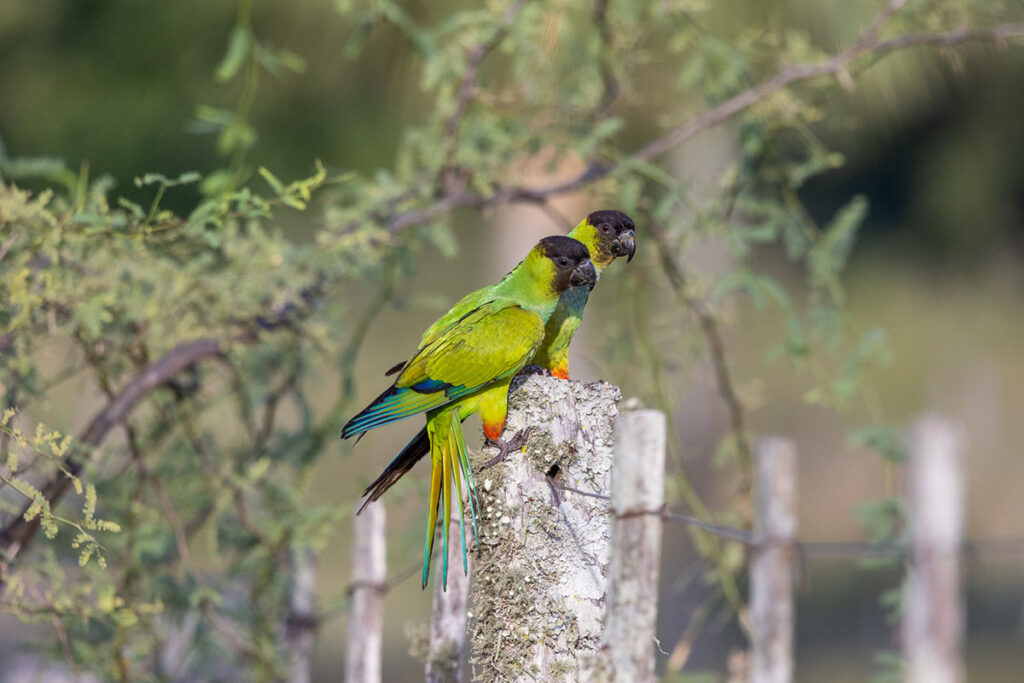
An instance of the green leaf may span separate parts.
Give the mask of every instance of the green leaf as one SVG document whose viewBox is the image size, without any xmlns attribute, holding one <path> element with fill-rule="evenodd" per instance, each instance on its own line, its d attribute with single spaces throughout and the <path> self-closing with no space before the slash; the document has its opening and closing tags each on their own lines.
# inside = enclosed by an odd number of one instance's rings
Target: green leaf
<svg viewBox="0 0 1024 683">
<path fill-rule="evenodd" d="M 857 429 L 850 433 L 849 438 L 850 444 L 856 446 L 876 452 L 884 459 L 893 463 L 901 463 L 906 462 L 906 453 L 903 430 L 891 424 L 873 424 Z"/>
<path fill-rule="evenodd" d="M 235 180 L 234 174 L 227 170 L 221 169 L 207 175 L 200 184 L 200 191 L 207 196 L 216 196 L 228 191 L 233 187 Z"/>
<path fill-rule="evenodd" d="M 286 50 L 277 50 L 273 52 L 277 61 L 286 68 L 295 73 L 300 74 L 304 73 L 307 67 L 306 60 L 299 54 Z"/>
<path fill-rule="evenodd" d="M 306 203 L 294 195 L 289 194 L 285 194 L 280 197 L 282 204 L 303 212 L 307 207 Z"/>
<path fill-rule="evenodd" d="M 270 170 L 263 166 L 259 166 L 258 172 L 271 187 L 278 196 L 283 193 L 285 189 L 284 185 Z"/>
<path fill-rule="evenodd" d="M 166 184 L 170 182 L 168 178 L 160 173 L 150 172 L 134 179 L 134 183 L 136 187 L 141 187 L 153 184 Z"/>
<path fill-rule="evenodd" d="M 230 37 L 227 50 L 222 60 L 215 71 L 215 81 L 222 83 L 231 80 L 240 70 L 249 54 L 252 38 L 249 30 L 237 25 L 233 30 Z"/>
</svg>

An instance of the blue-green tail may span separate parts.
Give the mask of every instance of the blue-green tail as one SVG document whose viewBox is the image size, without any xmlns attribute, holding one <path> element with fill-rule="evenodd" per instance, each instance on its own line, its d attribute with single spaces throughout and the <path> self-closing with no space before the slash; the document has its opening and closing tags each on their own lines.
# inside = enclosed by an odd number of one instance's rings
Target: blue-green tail
<svg viewBox="0 0 1024 683">
<path fill-rule="evenodd" d="M 432 469 L 430 498 L 425 543 L 422 585 L 425 589 L 428 580 L 437 520 L 443 504 L 442 527 L 442 573 L 443 589 L 447 587 L 449 529 L 451 521 L 451 500 L 453 492 L 457 500 L 464 572 L 468 572 L 467 546 L 462 489 L 462 482 L 466 481 L 469 497 L 469 505 L 474 534 L 477 534 L 477 516 L 478 506 L 474 481 L 460 420 L 454 411 L 445 416 L 437 416 L 438 423 L 428 423 Z"/>
</svg>

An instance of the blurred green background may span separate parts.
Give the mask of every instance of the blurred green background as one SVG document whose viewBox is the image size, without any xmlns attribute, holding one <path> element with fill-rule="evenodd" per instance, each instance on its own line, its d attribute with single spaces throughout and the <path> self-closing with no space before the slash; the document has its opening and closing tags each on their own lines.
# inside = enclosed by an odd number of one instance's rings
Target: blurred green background
<svg viewBox="0 0 1024 683">
<path fill-rule="evenodd" d="M 848 309 L 859 325 L 888 330 L 892 362 L 872 375 L 878 400 L 889 422 L 903 422 L 925 410 L 939 410 L 968 428 L 968 536 L 975 538 L 1024 536 L 1024 456 L 1024 305 L 1024 51 L 1007 47 L 954 54 L 922 50 L 894 57 L 857 80 L 857 89 L 829 100 L 815 132 L 848 161 L 802 187 L 801 199 L 822 223 L 855 194 L 867 196 L 870 209 L 847 272 Z M 9 156 L 56 156 L 119 180 L 115 192 L 146 205 L 153 193 L 130 182 L 145 172 L 209 171 L 220 166 L 213 137 L 195 131 L 197 105 L 234 106 L 240 85 L 215 83 L 212 76 L 236 20 L 234 3 L 34 0 L 0 7 L 0 137 Z M 319 158 L 330 168 L 369 172 L 391 166 L 403 127 L 418 120 L 423 94 L 402 36 L 384 27 L 357 61 L 345 58 L 345 44 L 360 27 L 348 24 L 329 0 L 255 4 L 253 30 L 268 43 L 302 56 L 306 69 L 279 79 L 264 75 L 249 118 L 259 137 L 250 158 L 284 178 L 303 176 Z M 755 405 L 753 429 L 792 436 L 801 450 L 800 535 L 807 540 L 860 539 L 855 509 L 860 501 L 884 496 L 884 467 L 844 440 L 843 432 L 859 415 L 840 415 L 802 400 L 807 386 L 783 363 L 765 363 L 765 338 L 776 339 L 780 322 L 751 305 L 731 311 L 727 340 L 736 377 Z M 847 560 L 807 560 L 798 603 L 798 680 L 862 681 L 875 672 L 874 653 L 897 646 L 877 595 L 898 580 L 898 571 L 868 571 Z M 457 226 L 457 270 L 440 254 L 426 249 L 406 292 L 374 323 L 361 358 L 360 401 L 371 399 L 383 384 L 379 371 L 408 354 L 420 331 L 463 292 L 494 280 L 520 257 L 501 248 L 509 222 L 500 216 L 467 216 Z M 968 661 L 972 681 L 1016 681 L 1024 667 L 1024 558 L 972 558 L 968 563 Z M 749 2 L 723 3 L 713 14 L 716 31 L 766 21 L 807 31 L 817 45 L 830 49 L 848 39 L 872 11 L 839 1 Z M 707 374 L 697 370 L 688 386 L 675 386 L 685 458 L 698 487 L 714 502 L 715 471 L 709 456 L 726 423 Z M 354 450 L 340 444 L 315 477 L 315 494 L 331 502 L 351 501 L 416 427 L 411 424 L 372 434 Z M 411 680 L 421 666 L 407 652 L 406 626 L 428 619 L 431 595 L 409 580 L 387 596 L 384 680 Z M 663 647 L 670 650 L 702 589 L 680 581 L 694 555 L 683 529 L 667 527 L 659 631 Z M 598 357 L 602 317 L 621 316 L 626 304 L 615 288 L 626 266 L 615 264 L 596 290 L 575 349 L 575 375 L 587 380 L 609 367 Z M 389 501 L 389 565 L 395 572 L 419 558 L 419 481 L 400 485 Z M 727 123 L 674 154 L 670 166 L 702 183 L 736 155 L 736 130 Z M 741 642 L 734 624 L 725 618 L 700 637 L 686 671 L 723 671 L 727 651 Z M 326 602 L 343 593 L 349 575 L 348 520 L 340 525 L 320 563 L 321 595 Z M 346 620 L 340 614 L 327 622 L 318 643 L 317 670 L 328 681 L 340 665 Z M 31 641 L 36 631 L 0 614 L 0 662 Z M 409 14 L 426 23 L 469 2 L 406 2 Z M 759 265 L 796 287 L 801 277 L 779 253 L 760 254 Z M 310 233 L 313 214 L 285 215 L 281 224 L 300 240 Z M 199 198 L 195 185 L 169 194 L 165 205 L 186 212 Z M 646 140 L 643 107 L 634 105 L 622 136 Z M 517 208 L 543 233 L 568 230 L 541 211 Z M 657 270 L 640 225 L 638 259 L 628 268 Z M 630 389 L 629 367 L 601 377 Z M 593 207 L 569 203 L 571 223 Z M 88 402 L 89 387 L 74 387 L 68 393 Z"/>
</svg>

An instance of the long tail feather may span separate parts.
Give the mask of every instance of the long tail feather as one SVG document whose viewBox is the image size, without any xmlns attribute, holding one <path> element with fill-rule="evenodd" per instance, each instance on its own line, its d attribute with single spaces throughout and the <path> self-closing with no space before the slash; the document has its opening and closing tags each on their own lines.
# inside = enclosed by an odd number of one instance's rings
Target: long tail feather
<svg viewBox="0 0 1024 683">
<path fill-rule="evenodd" d="M 375 428 L 422 412 L 426 412 L 453 402 L 478 390 L 479 386 L 451 386 L 435 380 L 429 380 L 412 387 L 399 388 L 392 386 L 343 426 L 341 437 L 345 439 L 358 435 Z"/>
<path fill-rule="evenodd" d="M 477 493 L 463 433 L 461 423 L 453 413 L 452 418 L 451 431 L 455 436 L 456 449 L 454 451 L 458 457 L 458 463 L 462 473 L 462 478 L 467 482 L 468 496 L 473 528 L 474 538 L 479 538 L 479 533 L 477 527 L 478 505 Z"/>
<path fill-rule="evenodd" d="M 442 520 L 442 580 L 445 591 L 447 586 L 449 538 L 452 508 L 452 496 L 456 496 L 464 572 L 468 572 L 468 553 L 462 483 L 466 482 L 467 491 L 474 535 L 477 535 L 478 500 L 460 419 L 453 411 L 446 420 L 443 415 L 429 421 L 427 427 L 414 437 L 371 486 L 366 490 L 367 502 L 375 500 L 407 471 L 428 451 L 431 457 L 431 486 L 422 583 L 425 589 L 429 575 L 432 552 L 438 517 Z"/>
<path fill-rule="evenodd" d="M 430 453 L 430 443 L 427 428 L 423 427 L 406 445 L 377 478 L 374 482 L 369 485 L 363 493 L 365 500 L 359 509 L 359 513 L 369 503 L 377 500 L 422 458 Z"/>
<path fill-rule="evenodd" d="M 402 389 L 391 387 L 380 395 L 377 399 L 349 421 L 343 428 L 341 438 L 350 438 L 375 428 L 433 408 L 448 403 L 451 399 L 442 391 L 430 393 L 421 393 L 408 388 Z"/>
<path fill-rule="evenodd" d="M 451 468 L 454 490 L 458 504 L 460 533 L 464 573 L 468 573 L 467 548 L 465 526 L 465 520 L 460 472 L 460 464 L 458 458 L 458 442 L 462 436 L 453 429 L 461 426 L 453 414 L 448 434 L 448 457 L 451 463 Z"/>
<path fill-rule="evenodd" d="M 426 534 L 422 580 L 422 586 L 425 590 L 428 580 L 431 557 L 441 492 L 441 479 L 443 472 L 442 464 L 438 455 L 432 447 L 431 458 L 431 486 Z"/>
<path fill-rule="evenodd" d="M 448 550 L 449 534 L 451 514 L 451 501 L 453 478 L 453 473 L 451 470 L 451 462 L 450 457 L 447 451 L 447 443 L 441 448 L 443 476 L 443 524 L 442 531 L 443 547 L 442 572 L 443 590 L 446 590 L 448 566 Z"/>
</svg>

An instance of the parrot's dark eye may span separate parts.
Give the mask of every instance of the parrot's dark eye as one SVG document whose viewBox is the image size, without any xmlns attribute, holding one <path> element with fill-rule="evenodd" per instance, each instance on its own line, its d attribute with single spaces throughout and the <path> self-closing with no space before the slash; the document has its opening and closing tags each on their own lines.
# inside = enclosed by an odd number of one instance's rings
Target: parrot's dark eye
<svg viewBox="0 0 1024 683">
<path fill-rule="evenodd" d="M 568 258 L 564 257 L 560 257 L 557 261 L 557 264 L 561 267 L 568 267 L 570 262 Z"/>
<path fill-rule="evenodd" d="M 611 233 L 613 229 L 611 225 L 607 223 L 602 223 L 599 227 L 600 232 L 606 235 Z"/>
</svg>

